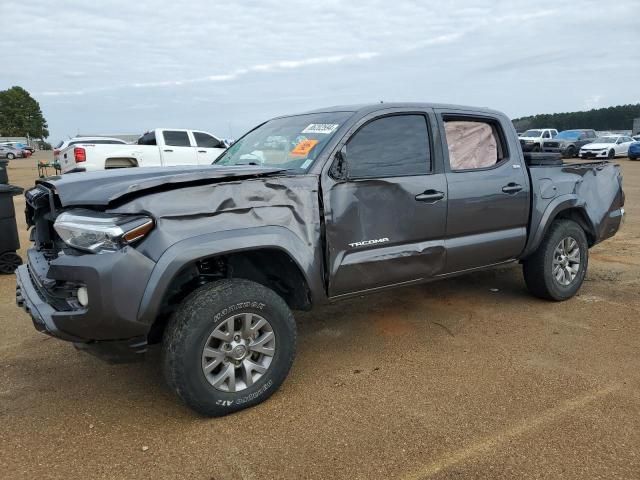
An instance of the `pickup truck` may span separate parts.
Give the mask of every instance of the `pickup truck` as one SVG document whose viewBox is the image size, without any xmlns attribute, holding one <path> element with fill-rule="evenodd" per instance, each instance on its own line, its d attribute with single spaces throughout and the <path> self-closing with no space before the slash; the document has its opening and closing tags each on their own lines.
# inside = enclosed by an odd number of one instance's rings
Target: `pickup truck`
<svg viewBox="0 0 640 480">
<path fill-rule="evenodd" d="M 574 129 L 562 131 L 550 140 L 545 140 L 543 143 L 543 151 L 555 151 L 561 153 L 562 156 L 566 158 L 572 158 L 578 156 L 581 147 L 587 144 L 595 142 L 598 137 L 594 129 Z"/>
<path fill-rule="evenodd" d="M 93 137 L 79 136 L 60 141 L 53 150 L 53 158 L 55 163 L 62 164 L 62 160 L 65 159 L 65 163 L 69 163 L 67 158 L 72 158 L 73 154 L 73 150 L 72 146 L 82 143 L 87 144 L 114 144 L 125 145 L 128 143 L 120 138 L 104 137 Z M 64 157 L 62 156 L 62 152 L 64 152 Z"/>
<path fill-rule="evenodd" d="M 139 138 L 136 144 L 109 144 L 99 141 L 95 142 L 75 143 L 59 153 L 59 161 L 62 173 L 81 172 L 120 168 L 166 166 L 201 165 L 210 165 L 226 148 L 225 142 L 206 132 L 180 129 L 156 129 L 145 133 Z"/>
<path fill-rule="evenodd" d="M 533 295 L 553 301 L 569 300 L 579 289 L 586 275 L 590 247 L 616 234 L 625 212 L 620 167 L 605 160 L 587 163 L 564 164 L 557 153 L 523 154 L 511 121 L 502 113 L 486 109 L 446 105 L 400 103 L 336 107 L 271 119 L 247 133 L 210 166 L 173 168 L 128 169 L 42 179 L 26 193 L 26 217 L 33 245 L 28 251 L 28 263 L 17 268 L 17 303 L 30 313 L 35 328 L 114 362 L 142 355 L 150 344 L 162 344 L 164 374 L 170 386 L 187 405 L 206 416 L 224 415 L 264 401 L 282 384 L 290 368 L 296 350 L 296 324 L 291 310 L 308 310 L 323 304 L 401 286 L 420 284 L 512 262 L 521 262 L 526 285 Z"/>
<path fill-rule="evenodd" d="M 559 132 L 555 129 L 544 128 L 542 129 L 530 129 L 524 132 L 519 138 L 523 151 L 539 152 L 543 151 L 543 143 L 547 140 L 554 138 Z"/>
</svg>

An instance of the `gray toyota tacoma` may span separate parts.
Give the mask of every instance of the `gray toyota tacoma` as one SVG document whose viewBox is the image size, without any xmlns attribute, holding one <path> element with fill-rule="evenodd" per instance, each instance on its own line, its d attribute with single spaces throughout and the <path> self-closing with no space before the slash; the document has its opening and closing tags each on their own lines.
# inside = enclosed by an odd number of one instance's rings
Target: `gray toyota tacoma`
<svg viewBox="0 0 640 480">
<path fill-rule="evenodd" d="M 33 245 L 28 252 L 28 262 L 17 270 L 17 303 L 31 315 L 35 328 L 112 361 L 140 357 L 150 344 L 162 344 L 163 370 L 169 385 L 188 406 L 205 415 L 220 416 L 263 402 L 282 384 L 293 362 L 296 346 L 296 326 L 291 310 L 308 310 L 317 305 L 390 288 L 441 279 L 510 262 L 521 262 L 527 289 L 540 298 L 558 301 L 570 299 L 580 287 L 587 271 L 589 248 L 616 233 L 625 214 L 620 167 L 606 161 L 564 164 L 557 154 L 523 154 L 511 121 L 502 113 L 485 109 L 446 105 L 410 103 L 336 107 L 272 119 L 251 130 L 209 167 L 136 168 L 67 175 L 40 180 L 26 194 L 26 215 Z"/>
</svg>

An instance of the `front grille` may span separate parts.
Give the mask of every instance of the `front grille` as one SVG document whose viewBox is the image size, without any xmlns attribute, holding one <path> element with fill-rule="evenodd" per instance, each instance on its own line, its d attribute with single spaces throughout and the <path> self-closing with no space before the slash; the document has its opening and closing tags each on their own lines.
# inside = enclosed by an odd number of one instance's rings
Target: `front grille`
<svg viewBox="0 0 640 480">
<path fill-rule="evenodd" d="M 559 146 L 559 142 L 547 141 L 549 142 L 544 142 L 544 146 L 547 147 L 554 148 L 558 148 Z"/>
</svg>

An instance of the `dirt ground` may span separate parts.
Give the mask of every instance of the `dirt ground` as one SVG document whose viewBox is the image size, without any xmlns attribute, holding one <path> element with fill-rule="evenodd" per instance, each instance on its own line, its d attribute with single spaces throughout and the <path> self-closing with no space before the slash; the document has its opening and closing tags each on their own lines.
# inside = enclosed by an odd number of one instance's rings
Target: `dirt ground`
<svg viewBox="0 0 640 480">
<path fill-rule="evenodd" d="M 297 358 L 287 382 L 267 403 L 221 419 L 202 419 L 176 401 L 162 381 L 157 350 L 139 364 L 112 366 L 76 350 L 70 345 L 35 332 L 27 315 L 14 304 L 14 276 L 0 277 L 0 477 L 10 479 L 57 478 L 89 478 L 300 479 L 547 478 L 551 479 L 640 478 L 640 163 L 621 158 L 628 211 L 626 224 L 616 237 L 592 249 L 588 277 L 578 297 L 563 303 L 550 303 L 533 298 L 526 292 L 519 265 L 344 302 L 297 317 L 300 333 Z M 12 183 L 29 187 L 36 175 L 34 158 L 10 162 L 9 173 Z M 22 197 L 15 197 L 23 248 L 27 246 Z"/>
</svg>

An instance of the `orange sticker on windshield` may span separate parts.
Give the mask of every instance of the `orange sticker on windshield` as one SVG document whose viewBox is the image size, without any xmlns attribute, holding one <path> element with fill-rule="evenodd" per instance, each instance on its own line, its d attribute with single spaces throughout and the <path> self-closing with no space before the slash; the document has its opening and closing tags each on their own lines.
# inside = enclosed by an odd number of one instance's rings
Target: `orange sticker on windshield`
<svg viewBox="0 0 640 480">
<path fill-rule="evenodd" d="M 290 154 L 300 156 L 306 156 L 315 146 L 319 141 L 315 139 L 307 139 L 300 142 L 291 150 Z"/>
</svg>

